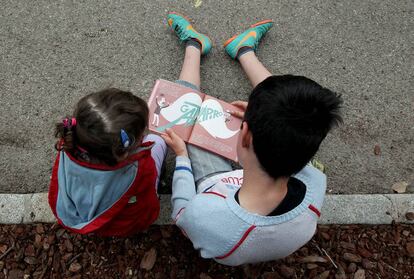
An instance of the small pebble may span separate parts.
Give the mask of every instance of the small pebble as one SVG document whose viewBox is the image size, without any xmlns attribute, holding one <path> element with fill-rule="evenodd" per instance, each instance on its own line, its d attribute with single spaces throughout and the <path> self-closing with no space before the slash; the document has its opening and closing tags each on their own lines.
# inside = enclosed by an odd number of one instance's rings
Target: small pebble
<svg viewBox="0 0 414 279">
<path fill-rule="evenodd" d="M 361 269 L 360 269 L 356 271 L 354 275 L 354 279 L 365 279 L 365 270 Z"/>
</svg>

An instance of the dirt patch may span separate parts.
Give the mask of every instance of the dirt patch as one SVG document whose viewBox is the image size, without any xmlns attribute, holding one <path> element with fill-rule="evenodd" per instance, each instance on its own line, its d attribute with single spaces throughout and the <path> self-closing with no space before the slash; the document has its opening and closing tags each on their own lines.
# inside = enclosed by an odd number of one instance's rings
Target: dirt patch
<svg viewBox="0 0 414 279">
<path fill-rule="evenodd" d="M 153 226 L 144 233 L 128 238 L 101 238 L 94 236 L 83 236 L 68 232 L 57 225 L 38 224 L 25 226 L 17 225 L 0 225 L 0 278 L 173 278 L 198 278 L 203 279 L 216 278 L 328 278 L 410 278 L 414 272 L 414 226 L 402 225 L 362 226 L 358 225 L 344 226 L 320 226 L 312 241 L 295 253 L 282 260 L 231 268 L 220 265 L 211 260 L 202 259 L 185 237 L 173 226 Z"/>
</svg>

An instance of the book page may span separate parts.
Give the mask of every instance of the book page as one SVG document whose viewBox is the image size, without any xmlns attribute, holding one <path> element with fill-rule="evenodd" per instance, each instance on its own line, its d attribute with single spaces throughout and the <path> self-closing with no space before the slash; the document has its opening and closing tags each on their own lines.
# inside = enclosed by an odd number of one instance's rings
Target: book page
<svg viewBox="0 0 414 279">
<path fill-rule="evenodd" d="M 237 142 L 242 120 L 233 116 L 228 112 L 233 111 L 240 111 L 240 109 L 227 103 L 212 97 L 206 95 L 200 109 L 196 125 L 195 125 L 189 140 L 190 143 L 212 152 L 237 162 Z"/>
<path fill-rule="evenodd" d="M 155 133 L 164 133 L 166 129 L 170 128 L 181 137 L 184 141 L 188 141 L 195 123 L 204 95 L 190 88 L 171 82 L 163 80 L 157 80 L 150 98 L 148 102 L 149 106 L 149 130 Z"/>
</svg>

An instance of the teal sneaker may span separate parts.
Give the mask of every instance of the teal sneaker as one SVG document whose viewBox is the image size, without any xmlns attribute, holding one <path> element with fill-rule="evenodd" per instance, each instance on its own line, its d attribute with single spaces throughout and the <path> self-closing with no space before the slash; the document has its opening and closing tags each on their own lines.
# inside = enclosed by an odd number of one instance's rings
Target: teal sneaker
<svg viewBox="0 0 414 279">
<path fill-rule="evenodd" d="M 245 47 L 250 47 L 255 51 L 261 39 L 273 25 L 273 20 L 264 20 L 252 25 L 251 25 L 249 29 L 242 33 L 234 36 L 228 40 L 224 44 L 225 50 L 231 58 L 236 59 L 240 48 Z"/>
<path fill-rule="evenodd" d="M 212 42 L 209 37 L 196 31 L 191 24 L 189 20 L 185 17 L 177 13 L 169 13 L 167 17 L 167 22 L 170 27 L 176 34 L 182 42 L 183 42 L 189 39 L 194 39 L 198 41 L 201 45 L 202 49 L 201 50 L 201 54 L 204 55 L 208 54 L 212 47 Z"/>
</svg>

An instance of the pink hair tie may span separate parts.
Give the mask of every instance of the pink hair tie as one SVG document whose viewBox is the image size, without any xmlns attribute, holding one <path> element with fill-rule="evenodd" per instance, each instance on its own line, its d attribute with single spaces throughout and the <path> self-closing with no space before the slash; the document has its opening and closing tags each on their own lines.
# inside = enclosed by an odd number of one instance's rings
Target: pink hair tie
<svg viewBox="0 0 414 279">
<path fill-rule="evenodd" d="M 62 120 L 64 127 L 65 128 L 70 128 L 76 126 L 77 123 L 76 118 L 71 118 L 71 120 L 69 124 L 69 120 L 70 119 L 66 118 Z"/>
</svg>

